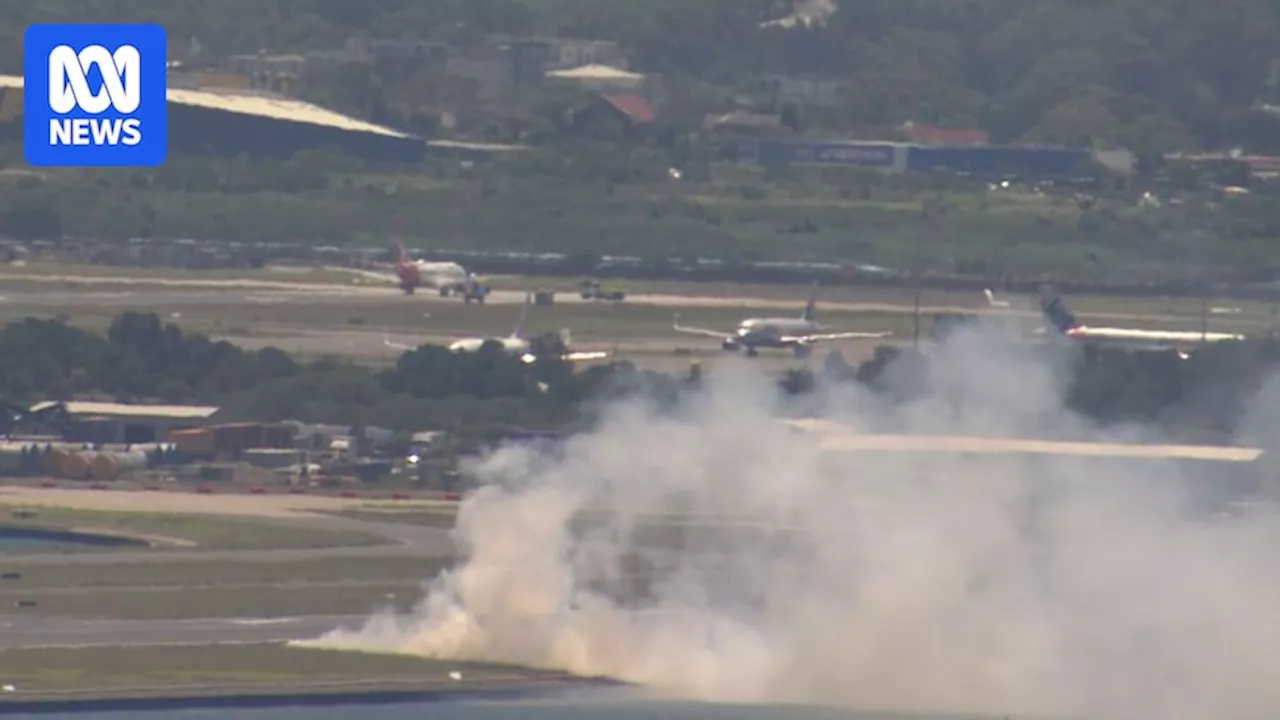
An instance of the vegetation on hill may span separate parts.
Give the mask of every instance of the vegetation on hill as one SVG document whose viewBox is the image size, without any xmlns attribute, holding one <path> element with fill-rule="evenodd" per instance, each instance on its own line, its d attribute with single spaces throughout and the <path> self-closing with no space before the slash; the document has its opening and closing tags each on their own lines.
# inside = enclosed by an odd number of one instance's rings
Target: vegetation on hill
<svg viewBox="0 0 1280 720">
<path fill-rule="evenodd" d="M 411 244 L 446 249 L 850 262 L 986 274 L 1051 272 L 1086 277 L 1182 276 L 1208 271 L 1254 270 L 1272 265 L 1280 215 L 1272 187 L 1256 186 L 1252 196 L 1219 197 L 1206 189 L 1248 181 L 1162 168 L 1159 153 L 1230 147 L 1280 154 L 1280 119 L 1255 107 L 1280 100 L 1280 8 L 1264 0 L 1230 0 L 1193 6 L 1176 0 L 1124 0 L 1096 5 L 1062 0 L 860 0 L 840 3 L 823 25 L 785 29 L 759 27 L 792 11 L 782 0 L 484 0 L 335 2 L 331 0 L 226 0 L 210 5 L 184 0 L 158 4 L 133 0 L 0 1 L 0 70 L 18 71 L 21 27 L 36 21 L 150 20 L 168 27 L 173 57 L 207 62 L 232 53 L 337 49 L 352 36 L 437 38 L 463 47 L 490 32 L 618 40 L 639 70 L 667 74 L 672 101 L 659 128 L 639 140 L 604 143 L 552 132 L 538 135 L 538 151 L 488 167 L 460 168 L 456 162 L 436 161 L 404 172 L 375 168 L 325 152 L 306 152 L 286 162 L 174 157 L 160 170 L 6 174 L 0 181 L 0 234 L 27 239 L 79 235 L 119 239 L 156 236 L 256 240 L 307 239 L 324 243 L 383 242 L 398 216 Z M 793 169 L 777 176 L 714 160 L 682 135 L 711 111 L 727 109 L 762 72 L 827 75 L 850 81 L 851 95 L 843 108 L 799 113 L 802 132 L 869 136 L 906 121 L 984 127 L 996 141 L 1131 147 L 1140 154 L 1139 174 L 1123 189 L 1103 175 L 1084 201 L 1067 192 L 997 191 L 961 179 Z M 390 122 L 406 116 L 435 77 L 380 77 L 365 72 L 327 74 L 305 91 L 348 112 Z M 553 118 L 560 106 L 537 94 L 512 100 L 544 119 Z M 1155 208 L 1136 207 L 1147 188 L 1183 202 Z M 20 151 L 0 146 L 0 166 L 20 166 Z M 667 176 L 673 165 L 686 171 L 680 182 Z"/>
<path fill-rule="evenodd" d="M 543 357 L 530 365 L 502 352 L 496 343 L 472 354 L 456 354 L 429 344 L 403 354 L 394 367 L 379 371 L 329 359 L 301 365 L 276 348 L 247 351 L 166 325 L 155 315 L 130 312 L 117 317 L 104 338 L 54 321 L 27 319 L 0 329 L 0 397 L 17 404 L 43 399 L 108 398 L 130 401 L 198 402 L 221 405 L 231 416 L 249 420 L 297 420 L 387 427 L 402 432 L 441 428 L 467 438 L 495 438 L 512 428 L 527 430 L 562 429 L 587 423 L 608 399 L 640 394 L 664 403 L 673 403 L 702 381 L 697 374 L 684 379 L 640 371 L 625 361 L 575 372 L 571 365 L 551 358 L 561 346 L 553 334 L 534 342 Z M 1182 361 L 1172 352 L 1085 351 L 1073 356 L 1065 367 L 1059 354 L 1024 356 L 1022 363 L 1048 363 L 1064 376 L 1067 406 L 1101 424 L 1136 422 L 1165 428 L 1169 434 L 1197 440 L 1221 440 L 1234 434 L 1247 401 L 1280 366 L 1280 345 L 1269 340 L 1213 344 Z M 931 365 L 930 356 L 886 346 L 855 369 L 832 352 L 820 371 L 792 370 L 777 379 L 779 391 L 802 405 L 821 404 L 834 384 L 859 383 L 891 403 L 910 403 L 922 397 L 946 398 L 948 373 Z M 992 393 L 1007 392 L 1000 381 L 989 383 Z"/>
<path fill-rule="evenodd" d="M 0 6 L 0 68 L 13 73 L 20 65 L 20 30 L 32 21 L 161 21 L 170 32 L 172 56 L 188 57 L 194 37 L 206 58 L 259 51 L 288 52 L 337 48 L 350 36 L 429 37 L 464 44 L 485 33 L 538 34 L 616 40 L 624 45 L 639 70 L 692 77 L 728 91 L 743 90 L 754 74 L 764 72 L 827 75 L 851 79 L 855 91 L 841 116 L 849 127 L 885 126 L 907 121 L 983 126 L 999 140 L 1094 141 L 1152 151 L 1242 145 L 1256 151 L 1280 152 L 1280 134 L 1249 109 L 1257 102 L 1280 102 L 1280 55 L 1274 39 L 1280 28 L 1280 8 L 1267 0 L 1224 0 L 1212 3 L 1187 3 L 1180 0 L 1120 0 L 1093 4 L 1069 0 L 869 0 L 840 2 L 823 27 L 761 28 L 759 23 L 791 13 L 787 0 L 449 0 L 425 3 L 418 0 L 225 0 L 211 4 L 182 0 L 158 4 L 142 0 L 46 0 L 35 4 L 6 0 Z"/>
</svg>

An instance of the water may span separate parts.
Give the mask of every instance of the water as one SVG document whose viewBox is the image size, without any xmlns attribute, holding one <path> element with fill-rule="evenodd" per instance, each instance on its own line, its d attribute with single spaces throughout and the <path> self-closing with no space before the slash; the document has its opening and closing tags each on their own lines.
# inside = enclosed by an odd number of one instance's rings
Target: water
<svg viewBox="0 0 1280 720">
<path fill-rule="evenodd" d="M 0 525 L 0 554 L 9 553 L 56 552 L 114 547 L 141 547 L 147 544 L 142 541 L 130 538 L 34 528 L 8 526 Z"/>
<path fill-rule="evenodd" d="M 7 537 L 0 533 L 0 553 L 59 551 L 66 550 L 79 549 L 84 546 L 79 544 L 53 541 L 44 539 L 17 537 Z"/>
</svg>

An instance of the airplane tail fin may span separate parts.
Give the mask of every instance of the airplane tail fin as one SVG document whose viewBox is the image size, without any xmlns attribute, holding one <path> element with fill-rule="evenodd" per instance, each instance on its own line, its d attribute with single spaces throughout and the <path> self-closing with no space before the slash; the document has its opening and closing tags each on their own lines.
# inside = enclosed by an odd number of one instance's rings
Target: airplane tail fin
<svg viewBox="0 0 1280 720">
<path fill-rule="evenodd" d="M 1064 300 L 1049 285 L 1041 288 L 1040 302 L 1041 310 L 1046 320 L 1055 331 L 1064 334 L 1080 325 L 1078 319 L 1071 311 Z"/>
<path fill-rule="evenodd" d="M 394 220 L 392 224 L 391 246 L 395 253 L 395 260 L 397 265 L 402 265 L 411 262 L 405 252 L 398 220 Z"/>
<path fill-rule="evenodd" d="M 802 320 L 812 322 L 814 319 L 817 299 L 818 287 L 818 282 L 814 281 L 812 285 L 809 297 L 801 317 Z"/>
<path fill-rule="evenodd" d="M 527 294 L 515 327 L 510 337 L 517 339 L 524 339 L 528 309 L 533 301 L 533 294 Z"/>
</svg>

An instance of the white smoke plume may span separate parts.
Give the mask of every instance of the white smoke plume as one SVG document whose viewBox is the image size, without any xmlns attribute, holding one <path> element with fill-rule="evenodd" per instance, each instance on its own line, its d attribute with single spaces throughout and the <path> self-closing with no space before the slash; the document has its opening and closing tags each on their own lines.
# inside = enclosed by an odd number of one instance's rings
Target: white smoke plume
<svg viewBox="0 0 1280 720">
<path fill-rule="evenodd" d="M 476 474 L 489 483 L 463 502 L 455 534 L 466 559 L 430 582 L 419 606 L 409 616 L 375 616 L 359 631 L 330 633 L 321 645 L 540 666 L 635 682 L 678 697 L 739 702 L 801 702 L 862 708 L 1177 720 L 1275 717 L 1280 708 L 1280 523 L 1266 509 L 1209 510 L 1214 493 L 1230 484 L 1229 472 L 1150 460 L 826 452 L 778 420 L 785 408 L 766 379 L 744 364 L 713 368 L 702 392 L 671 415 L 635 399 L 613 405 L 597 431 L 572 438 L 555 461 L 516 447 L 499 450 L 476 465 Z M 1088 435 L 1088 424 L 1063 408 L 1062 368 L 992 344 L 989 338 L 962 334 L 943 348 L 924 398 L 897 410 L 848 388 L 827 396 L 831 415 L 855 428 L 993 435 Z M 740 527 L 685 535 L 683 552 L 658 549 L 645 540 L 655 514 L 735 518 Z M 621 600 L 638 555 L 662 578 Z M 586 529 L 569 521 L 587 510 L 597 515 Z"/>
</svg>

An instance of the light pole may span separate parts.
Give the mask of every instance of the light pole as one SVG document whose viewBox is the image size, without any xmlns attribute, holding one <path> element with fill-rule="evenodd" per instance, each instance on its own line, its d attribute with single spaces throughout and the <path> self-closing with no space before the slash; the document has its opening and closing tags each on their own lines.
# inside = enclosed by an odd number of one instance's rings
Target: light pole
<svg viewBox="0 0 1280 720">
<path fill-rule="evenodd" d="M 921 282 L 921 276 L 918 265 L 912 270 L 913 283 L 913 349 L 918 351 L 919 347 L 920 324 Z"/>
</svg>

